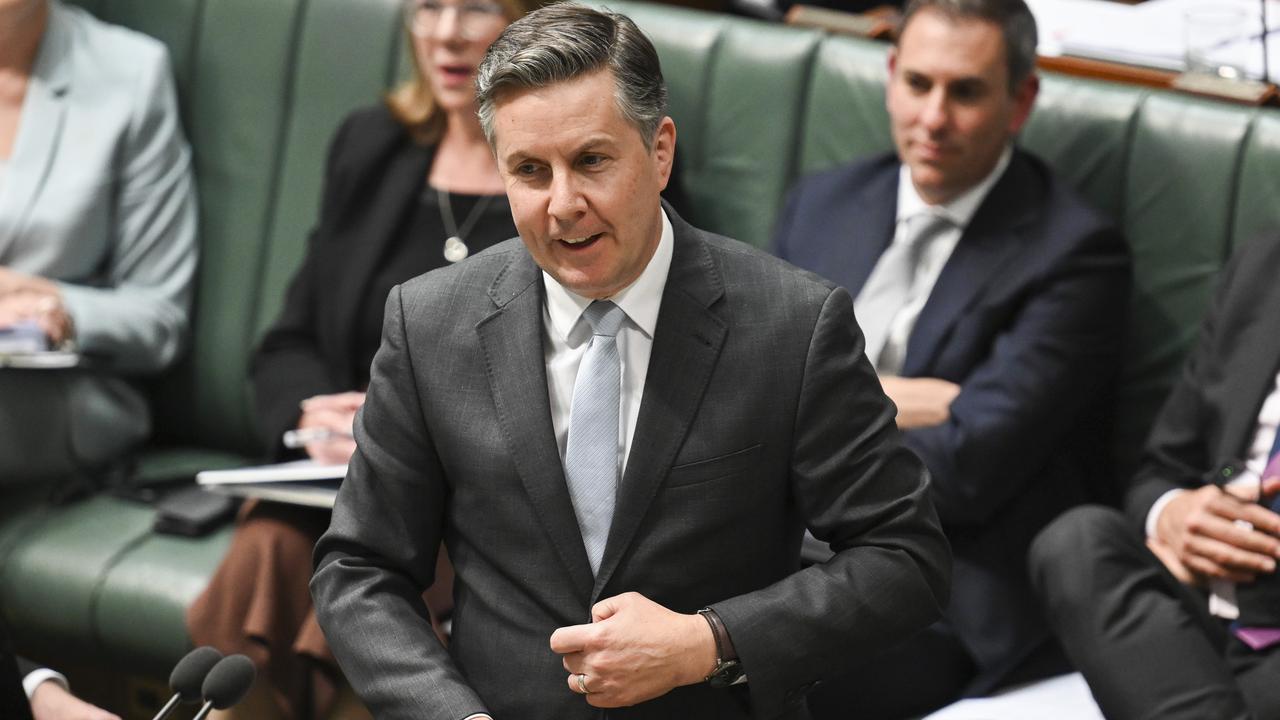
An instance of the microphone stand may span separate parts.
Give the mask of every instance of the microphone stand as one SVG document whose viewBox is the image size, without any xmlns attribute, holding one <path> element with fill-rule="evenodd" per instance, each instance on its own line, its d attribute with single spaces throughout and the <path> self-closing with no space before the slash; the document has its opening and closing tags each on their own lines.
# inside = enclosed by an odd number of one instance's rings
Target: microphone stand
<svg viewBox="0 0 1280 720">
<path fill-rule="evenodd" d="M 174 694 L 171 698 L 162 708 L 152 720 L 160 720 L 168 716 L 181 701 L 182 699 L 180 694 Z"/>
<path fill-rule="evenodd" d="M 213 701 L 206 701 L 192 720 L 205 720 L 208 714 L 212 711 L 214 703 Z"/>
</svg>

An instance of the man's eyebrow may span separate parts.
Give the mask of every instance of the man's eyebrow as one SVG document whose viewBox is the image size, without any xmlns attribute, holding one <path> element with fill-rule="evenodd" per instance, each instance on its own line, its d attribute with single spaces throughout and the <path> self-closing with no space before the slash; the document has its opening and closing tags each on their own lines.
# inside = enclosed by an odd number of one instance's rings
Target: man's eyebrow
<svg viewBox="0 0 1280 720">
<path fill-rule="evenodd" d="M 603 147 L 611 147 L 615 144 L 615 140 L 609 135 L 597 135 L 589 136 L 580 142 L 574 149 L 572 154 L 575 156 L 587 151 Z"/>
<path fill-rule="evenodd" d="M 968 90 L 976 90 L 985 89 L 989 84 L 986 79 L 978 76 L 967 76 L 952 80 L 947 84 L 952 88 Z"/>
</svg>

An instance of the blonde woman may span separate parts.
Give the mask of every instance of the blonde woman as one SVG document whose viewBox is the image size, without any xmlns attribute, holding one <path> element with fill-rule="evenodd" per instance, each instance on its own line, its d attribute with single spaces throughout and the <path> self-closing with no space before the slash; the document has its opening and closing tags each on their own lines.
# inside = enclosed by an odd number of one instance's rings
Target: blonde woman
<svg viewBox="0 0 1280 720">
<path fill-rule="evenodd" d="M 319 220 L 312 233 L 306 257 L 289 287 L 282 313 L 259 346 L 252 368 L 259 427 L 271 456 L 284 460 L 291 452 L 280 443 L 285 430 L 312 428 L 330 432 L 330 438 L 307 444 L 305 454 L 321 462 L 345 463 L 355 448 L 350 436 L 355 412 L 363 402 L 370 362 L 378 346 L 384 301 L 393 285 L 468 256 L 516 234 L 500 177 L 476 116 L 472 75 L 489 45 L 510 22 L 529 11 L 535 0 L 408 0 L 404 17 L 416 60 L 416 78 L 386 98 L 382 104 L 356 111 L 342 124 L 331 145 Z M 209 585 L 187 614 L 188 627 L 195 642 L 249 655 L 260 668 L 255 692 L 237 712 L 246 717 L 280 716 L 297 720 L 324 716 L 333 705 L 338 670 L 314 618 L 308 590 L 312 547 L 329 522 L 326 511 L 264 502 L 245 505 L 230 550 Z M 426 600 L 437 616 L 449 609 L 451 582 L 446 560 Z"/>
</svg>

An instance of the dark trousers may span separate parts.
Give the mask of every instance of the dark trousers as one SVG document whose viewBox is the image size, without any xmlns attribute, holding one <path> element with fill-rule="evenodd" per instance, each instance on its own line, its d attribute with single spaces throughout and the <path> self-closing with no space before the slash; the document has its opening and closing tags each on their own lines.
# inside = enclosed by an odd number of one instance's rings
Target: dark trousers
<svg viewBox="0 0 1280 720">
<path fill-rule="evenodd" d="M 939 622 L 879 656 L 872 662 L 851 674 L 824 682 L 809 694 L 808 704 L 813 720 L 901 720 L 918 717 L 970 696 L 1067 672 L 1069 668 L 1057 643 L 1045 642 L 1003 677 L 994 689 L 976 683 L 980 668 L 945 622 Z"/>
<path fill-rule="evenodd" d="M 892 720 L 914 717 L 944 706 L 958 698 L 977 672 L 976 664 L 952 634 L 938 623 L 881 655 L 872 663 L 847 676 L 826 681 L 812 691 L 807 701 L 813 720 Z"/>
<path fill-rule="evenodd" d="M 1031 578 L 1049 619 L 1070 660 L 1082 672 L 1106 718 L 1114 720 L 1158 718 L 1172 720 L 1239 719 L 1280 720 L 1280 651 L 1275 647 L 1256 653 L 1230 633 L 1225 622 L 1208 614 L 1207 595 L 1176 580 L 1145 546 L 1144 540 L 1119 511 L 1090 505 L 1063 514 L 1037 537 L 1030 552 Z"/>
</svg>

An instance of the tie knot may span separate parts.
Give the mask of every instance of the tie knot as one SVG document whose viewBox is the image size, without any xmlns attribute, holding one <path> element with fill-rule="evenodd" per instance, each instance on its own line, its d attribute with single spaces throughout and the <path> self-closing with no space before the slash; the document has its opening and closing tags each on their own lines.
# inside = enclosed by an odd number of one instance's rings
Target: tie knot
<svg viewBox="0 0 1280 720">
<path fill-rule="evenodd" d="M 594 301 L 584 310 L 583 315 L 592 328 L 593 334 L 598 335 L 612 337 L 616 336 L 625 317 L 625 313 L 614 303 L 610 301 Z"/>
<path fill-rule="evenodd" d="M 930 211 L 925 211 L 912 216 L 908 219 L 907 238 L 910 242 L 916 243 L 929 240 L 952 225 L 950 218 L 941 213 Z"/>
</svg>

